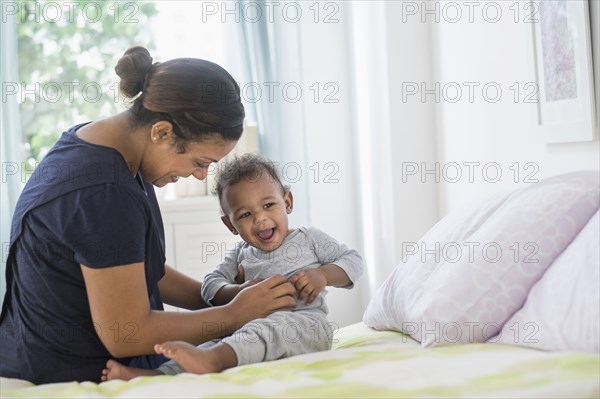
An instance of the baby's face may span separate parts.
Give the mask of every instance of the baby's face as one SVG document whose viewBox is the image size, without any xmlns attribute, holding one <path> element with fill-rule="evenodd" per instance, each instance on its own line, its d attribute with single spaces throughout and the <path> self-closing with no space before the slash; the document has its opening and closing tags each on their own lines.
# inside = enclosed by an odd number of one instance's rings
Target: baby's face
<svg viewBox="0 0 600 399">
<path fill-rule="evenodd" d="M 266 173 L 262 173 L 260 178 L 249 181 L 243 181 L 225 189 L 223 195 L 226 216 L 234 230 L 234 234 L 238 233 L 244 241 L 256 248 L 266 251 L 271 251 L 279 247 L 289 233 L 288 220 L 288 214 L 292 212 L 293 200 L 290 192 L 283 192 L 282 187 Z"/>
</svg>

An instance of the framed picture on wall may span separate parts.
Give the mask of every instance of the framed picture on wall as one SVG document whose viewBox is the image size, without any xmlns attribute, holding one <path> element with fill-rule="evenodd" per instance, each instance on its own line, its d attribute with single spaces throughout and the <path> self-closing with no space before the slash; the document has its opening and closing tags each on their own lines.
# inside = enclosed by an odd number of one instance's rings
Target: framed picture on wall
<svg viewBox="0 0 600 399">
<path fill-rule="evenodd" d="M 595 140 L 597 128 L 596 118 L 589 4 L 588 0 L 532 0 L 532 6 L 537 12 L 532 24 L 534 40 L 536 77 L 539 89 L 538 114 L 538 123 L 546 142 L 551 143 L 586 141 Z"/>
</svg>

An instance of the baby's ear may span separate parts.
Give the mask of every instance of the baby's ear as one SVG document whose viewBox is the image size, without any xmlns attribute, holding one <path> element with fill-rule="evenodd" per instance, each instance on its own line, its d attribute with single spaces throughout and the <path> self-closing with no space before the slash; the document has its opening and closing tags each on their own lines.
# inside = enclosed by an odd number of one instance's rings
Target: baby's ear
<svg viewBox="0 0 600 399">
<path fill-rule="evenodd" d="M 293 210 L 293 196 L 291 191 L 290 190 L 286 190 L 284 194 L 284 200 L 287 214 L 291 214 Z"/>
<path fill-rule="evenodd" d="M 221 219 L 222 221 L 225 225 L 234 235 L 238 235 L 239 234 L 233 225 L 230 220 L 227 216 L 221 216 Z"/>
</svg>

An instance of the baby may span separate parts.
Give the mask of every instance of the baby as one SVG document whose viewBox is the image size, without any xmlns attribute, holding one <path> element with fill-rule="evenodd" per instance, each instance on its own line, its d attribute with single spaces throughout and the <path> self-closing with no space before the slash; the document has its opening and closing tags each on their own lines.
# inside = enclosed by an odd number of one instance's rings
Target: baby
<svg viewBox="0 0 600 399">
<path fill-rule="evenodd" d="M 256 155 L 246 154 L 229 161 L 216 176 L 215 193 L 219 199 L 223 214 L 222 221 L 232 233 L 243 238 L 226 255 L 224 261 L 204 278 L 201 295 L 208 304 L 216 306 L 228 303 L 244 288 L 275 274 L 283 274 L 297 289 L 298 305 L 290 311 L 280 311 L 247 324 L 228 337 L 203 344 L 197 347 L 185 342 L 166 342 L 155 346 L 156 352 L 172 359 L 155 370 L 142 370 L 129 368 L 111 360 L 103 372 L 103 380 L 118 378 L 129 379 L 140 375 L 175 374 L 187 371 L 198 374 L 216 372 L 232 367 L 330 349 L 333 330 L 327 320 L 327 307 L 325 302 L 326 286 L 351 288 L 363 272 L 363 260 L 359 254 L 316 228 L 289 228 L 288 215 L 293 211 L 293 199 L 291 191 L 283 185 L 272 163 Z M 244 282 L 238 285 L 241 277 Z"/>
</svg>

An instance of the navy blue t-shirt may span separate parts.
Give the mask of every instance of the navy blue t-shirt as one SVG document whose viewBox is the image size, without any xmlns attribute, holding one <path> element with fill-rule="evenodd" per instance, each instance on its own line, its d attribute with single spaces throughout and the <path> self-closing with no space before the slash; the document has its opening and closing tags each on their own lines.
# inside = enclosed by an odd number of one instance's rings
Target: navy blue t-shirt
<svg viewBox="0 0 600 399">
<path fill-rule="evenodd" d="M 95 269 L 144 262 L 146 280 L 151 307 L 157 310 L 163 309 L 157 284 L 165 272 L 164 230 L 153 186 L 145 181 L 139 173 L 133 177 L 120 153 L 114 149 L 85 142 L 75 135 L 78 125 L 65 132 L 38 166 L 28 181 L 18 201 L 11 229 L 11 242 L 7 265 L 7 289 L 0 322 L 0 376 L 25 379 L 37 384 L 66 381 L 100 381 L 101 371 L 111 356 L 100 340 L 98 334 L 122 334 L 115 339 L 134 340 L 139 332 L 134 324 L 96 331 L 91 316 L 80 263 Z M 136 366 L 149 360 L 148 366 L 155 366 L 151 358 L 143 359 L 134 358 Z M 117 359 L 128 364 L 132 359 Z"/>
</svg>

